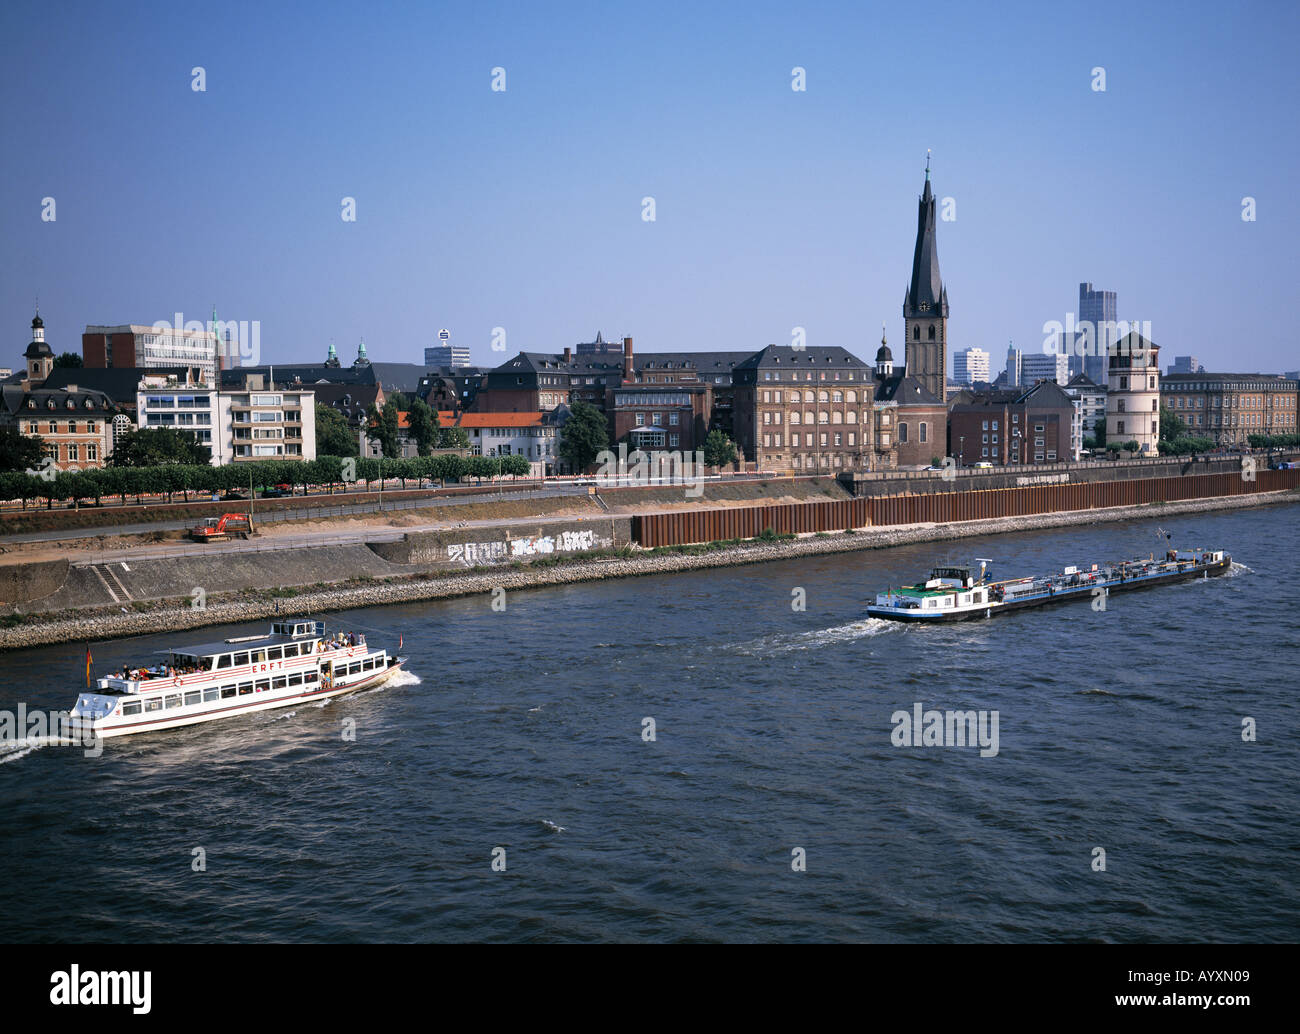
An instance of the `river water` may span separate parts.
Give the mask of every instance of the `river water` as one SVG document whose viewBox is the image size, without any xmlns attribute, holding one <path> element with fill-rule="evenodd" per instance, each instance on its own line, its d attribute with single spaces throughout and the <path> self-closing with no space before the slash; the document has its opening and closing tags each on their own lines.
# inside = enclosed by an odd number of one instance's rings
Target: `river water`
<svg viewBox="0 0 1300 1034">
<path fill-rule="evenodd" d="M 514 593 L 495 611 L 488 596 L 327 614 L 328 627 L 358 628 L 410 657 L 410 674 L 384 688 L 317 705 L 108 741 L 97 758 L 78 748 L 27 743 L 0 749 L 0 875 L 7 889 L 0 939 L 26 941 L 840 940 L 845 941 L 1287 941 L 1300 937 L 1300 707 L 1296 702 L 1300 545 L 1295 506 L 1167 518 L 1175 544 L 1229 549 L 1237 563 L 1231 576 L 1113 596 L 1101 613 L 1084 602 L 947 627 L 909 628 L 863 618 L 864 600 L 882 586 L 914 580 L 934 564 L 989 556 L 1000 578 L 1163 551 L 1155 520 L 1052 530 Z M 69 708 L 83 682 L 83 644 L 5 653 L 0 708 Z M 997 712 L 997 753 L 974 746 L 894 746 L 892 715 L 925 708 Z M 100 672 L 167 645 L 265 631 L 262 624 L 92 644 Z"/>
</svg>

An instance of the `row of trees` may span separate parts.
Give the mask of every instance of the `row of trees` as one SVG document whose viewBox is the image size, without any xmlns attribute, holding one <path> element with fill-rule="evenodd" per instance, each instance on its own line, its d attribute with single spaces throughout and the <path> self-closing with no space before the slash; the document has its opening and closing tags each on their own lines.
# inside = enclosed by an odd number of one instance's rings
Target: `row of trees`
<svg viewBox="0 0 1300 1034">
<path fill-rule="evenodd" d="M 16 472 L 0 472 L 0 499 L 45 500 L 48 506 L 59 500 L 118 498 L 125 504 L 130 497 L 165 494 L 169 501 L 178 493 L 187 501 L 192 493 L 204 494 L 236 491 L 245 492 L 283 484 L 294 486 L 333 486 L 340 483 L 363 484 L 367 490 L 383 476 L 386 480 L 398 478 L 404 488 L 408 481 L 434 480 L 442 482 L 509 476 L 526 476 L 530 471 L 529 461 L 523 456 L 489 457 L 444 454 L 406 459 L 384 459 L 326 456 L 307 462 L 271 460 L 221 466 L 176 463 L 146 467 L 111 467 L 100 470 L 57 473 L 52 477 Z"/>
<path fill-rule="evenodd" d="M 1248 442 L 1251 448 L 1259 449 L 1282 448 L 1295 448 L 1300 447 L 1300 434 L 1267 435 L 1253 434 L 1248 436 Z"/>
</svg>

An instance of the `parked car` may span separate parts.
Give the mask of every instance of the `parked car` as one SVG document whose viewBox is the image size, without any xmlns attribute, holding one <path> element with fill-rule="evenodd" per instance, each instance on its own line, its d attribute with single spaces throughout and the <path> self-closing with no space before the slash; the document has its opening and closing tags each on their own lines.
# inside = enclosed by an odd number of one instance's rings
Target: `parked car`
<svg viewBox="0 0 1300 1034">
<path fill-rule="evenodd" d="M 976 468 L 991 468 L 995 465 L 988 461 L 979 461 L 972 465 Z"/>
<path fill-rule="evenodd" d="M 270 487 L 263 489 L 261 494 L 262 498 L 279 498 L 289 494 L 278 487 Z"/>
<path fill-rule="evenodd" d="M 247 499 L 247 495 L 238 491 L 231 490 L 222 495 L 221 499 L 226 501 L 245 500 Z"/>
</svg>

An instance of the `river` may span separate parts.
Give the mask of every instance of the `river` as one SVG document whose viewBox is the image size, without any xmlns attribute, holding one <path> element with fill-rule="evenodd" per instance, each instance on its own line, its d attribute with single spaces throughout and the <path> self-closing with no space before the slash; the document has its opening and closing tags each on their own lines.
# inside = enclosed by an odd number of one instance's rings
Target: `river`
<svg viewBox="0 0 1300 1034">
<path fill-rule="evenodd" d="M 932 564 L 989 557 L 999 578 L 1164 550 L 1156 520 L 1032 532 L 510 593 L 497 611 L 489 596 L 327 614 L 329 627 L 355 628 L 410 657 L 409 672 L 385 687 L 329 702 L 106 742 L 96 758 L 78 748 L 22 742 L 0 748 L 0 875 L 8 889 L 0 930 L 4 941 L 1116 941 L 1294 941 L 1300 934 L 1300 760 L 1296 674 L 1300 549 L 1295 506 L 1170 517 L 1163 526 L 1179 545 L 1229 549 L 1237 563 L 1229 576 L 1114 596 L 1102 612 L 1083 602 L 944 627 L 912 628 L 863 618 L 863 602 L 880 587 L 918 579 Z M 83 683 L 84 644 L 4 653 L 0 708 L 69 708 Z M 925 708 L 996 712 L 998 746 L 894 746 L 893 715 Z M 100 672 L 168 645 L 265 631 L 261 623 L 91 645 Z"/>
</svg>

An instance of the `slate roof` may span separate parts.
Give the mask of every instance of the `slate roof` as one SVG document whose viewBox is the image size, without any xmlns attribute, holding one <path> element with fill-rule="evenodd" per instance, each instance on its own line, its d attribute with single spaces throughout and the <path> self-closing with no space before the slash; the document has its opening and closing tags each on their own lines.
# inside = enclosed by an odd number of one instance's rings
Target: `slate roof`
<svg viewBox="0 0 1300 1034">
<path fill-rule="evenodd" d="M 917 233 L 911 279 L 905 296 L 904 317 L 915 317 L 936 314 L 946 318 L 949 313 L 947 295 L 940 276 L 935 228 L 935 200 L 932 190 L 927 167 L 924 191 L 919 201 Z M 921 309 L 922 304 L 928 305 L 928 312 Z"/>
<path fill-rule="evenodd" d="M 882 380 L 878 378 L 875 396 L 876 402 L 896 402 L 899 406 L 914 405 L 934 406 L 943 405 L 942 401 L 931 392 L 918 380 L 903 372 Z"/>
</svg>

